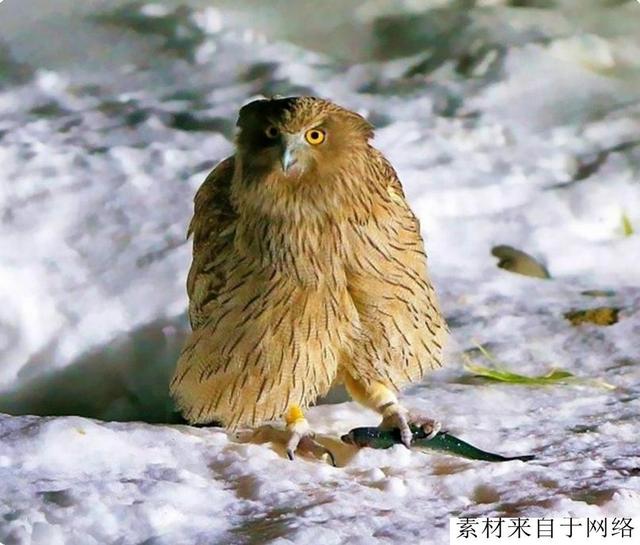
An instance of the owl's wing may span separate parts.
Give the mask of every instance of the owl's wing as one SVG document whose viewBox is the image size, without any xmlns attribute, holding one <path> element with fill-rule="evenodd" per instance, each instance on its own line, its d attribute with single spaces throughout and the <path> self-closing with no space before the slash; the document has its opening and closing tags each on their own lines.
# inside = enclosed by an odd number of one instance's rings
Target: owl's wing
<svg viewBox="0 0 640 545">
<path fill-rule="evenodd" d="M 447 334 L 447 328 L 428 274 L 426 257 L 419 222 L 408 205 L 401 185 L 393 168 L 381 155 L 376 155 L 373 161 L 375 176 L 374 184 L 376 197 L 372 218 L 365 224 L 354 226 L 354 251 L 347 268 L 348 290 L 358 312 L 362 329 L 361 344 L 349 364 L 351 375 L 366 382 L 379 381 L 396 388 L 406 383 L 418 380 L 430 369 L 441 366 L 443 344 Z"/>
<path fill-rule="evenodd" d="M 193 258 L 187 281 L 187 291 L 189 298 L 189 316 L 192 328 L 197 329 L 206 321 L 206 308 L 207 304 L 214 299 L 225 282 L 225 268 L 215 266 L 216 257 L 224 255 L 225 251 L 233 242 L 233 228 L 237 215 L 230 201 L 230 187 L 234 169 L 234 157 L 230 156 L 217 165 L 198 190 L 194 199 L 194 214 L 188 229 L 188 236 L 193 236 Z"/>
<path fill-rule="evenodd" d="M 195 213 L 190 228 L 194 238 L 194 257 L 188 280 L 189 312 L 194 330 L 183 347 L 171 384 L 171 393 L 184 417 L 191 422 L 220 422 L 231 428 L 247 424 L 255 424 L 278 417 L 292 404 L 305 407 L 328 390 L 334 379 L 340 355 L 339 341 L 351 332 L 355 308 L 350 315 L 338 310 L 351 304 L 347 292 L 336 293 L 329 285 L 302 288 L 295 277 L 239 247 L 235 238 L 239 221 L 229 199 L 233 162 L 232 157 L 220 164 L 203 184 L 195 199 Z"/>
</svg>

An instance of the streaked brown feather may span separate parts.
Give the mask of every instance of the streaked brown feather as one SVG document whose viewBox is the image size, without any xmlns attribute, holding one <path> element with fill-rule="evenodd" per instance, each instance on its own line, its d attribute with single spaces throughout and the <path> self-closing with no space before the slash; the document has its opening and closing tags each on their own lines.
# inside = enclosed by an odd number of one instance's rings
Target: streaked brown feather
<svg viewBox="0 0 640 545">
<path fill-rule="evenodd" d="M 418 380 L 429 370 L 442 365 L 442 352 L 447 334 L 447 328 L 428 274 L 423 241 L 421 236 L 419 222 L 407 204 L 401 185 L 393 168 L 377 150 L 371 148 L 369 153 L 372 182 L 376 188 L 374 208 L 368 222 L 363 225 L 353 224 L 351 231 L 353 254 L 346 262 L 348 290 L 357 309 L 361 324 L 362 338 L 355 355 L 344 367 L 355 378 L 365 382 L 381 382 L 397 389 L 406 383 Z"/>
</svg>

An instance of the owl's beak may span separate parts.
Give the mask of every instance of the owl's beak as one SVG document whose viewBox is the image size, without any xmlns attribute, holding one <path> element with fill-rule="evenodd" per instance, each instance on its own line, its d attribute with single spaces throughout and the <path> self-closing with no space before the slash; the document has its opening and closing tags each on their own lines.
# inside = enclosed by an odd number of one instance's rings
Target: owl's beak
<svg viewBox="0 0 640 545">
<path fill-rule="evenodd" d="M 300 159 L 300 155 L 305 145 L 305 144 L 301 137 L 297 135 L 292 135 L 283 137 L 283 146 L 281 158 L 281 163 L 284 173 L 286 174 L 298 164 Z"/>
</svg>

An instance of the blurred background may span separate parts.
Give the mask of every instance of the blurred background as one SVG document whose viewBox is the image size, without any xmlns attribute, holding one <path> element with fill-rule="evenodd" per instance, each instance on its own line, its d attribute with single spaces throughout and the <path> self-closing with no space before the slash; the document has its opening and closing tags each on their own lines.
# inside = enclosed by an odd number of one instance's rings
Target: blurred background
<svg viewBox="0 0 640 545">
<path fill-rule="evenodd" d="M 185 283 L 191 248 L 185 237 L 193 194 L 210 169 L 231 151 L 236 111 L 254 96 L 313 94 L 328 97 L 369 117 L 379 129 L 376 143 L 392 160 L 423 223 L 435 277 L 452 327 L 463 340 L 468 336 L 465 305 L 474 305 L 477 319 L 492 313 L 494 283 L 504 280 L 491 250 L 506 244 L 533 255 L 532 275 L 558 279 L 545 297 L 566 297 L 569 287 L 608 290 L 637 306 L 637 290 L 624 295 L 640 281 L 638 235 L 640 227 L 640 4 L 633 0 L 563 0 L 245 1 L 171 1 L 132 3 L 121 0 L 5 0 L 0 6 L 0 411 L 15 414 L 77 414 L 106 419 L 165 422 L 174 420 L 166 386 L 187 329 Z M 526 307 L 528 285 L 511 294 Z M 515 259 L 508 249 L 500 265 Z M 559 339 L 547 349 L 558 349 L 567 339 Z"/>
</svg>

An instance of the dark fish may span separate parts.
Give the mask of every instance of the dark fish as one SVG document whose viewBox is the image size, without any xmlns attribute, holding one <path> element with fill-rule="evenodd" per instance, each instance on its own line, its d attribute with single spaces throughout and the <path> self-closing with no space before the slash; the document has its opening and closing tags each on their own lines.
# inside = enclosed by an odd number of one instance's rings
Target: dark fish
<svg viewBox="0 0 640 545">
<path fill-rule="evenodd" d="M 412 426 L 413 439 L 411 445 L 416 447 L 425 448 L 441 451 L 474 460 L 497 462 L 515 460 L 528 461 L 534 459 L 534 455 L 526 455 L 507 457 L 498 454 L 487 452 L 477 448 L 446 432 L 439 432 L 430 440 L 422 428 Z M 368 447 L 378 449 L 386 449 L 401 443 L 400 433 L 398 429 L 383 430 L 376 427 L 361 427 L 352 429 L 349 433 L 341 437 L 343 442 L 360 447 Z"/>
</svg>

